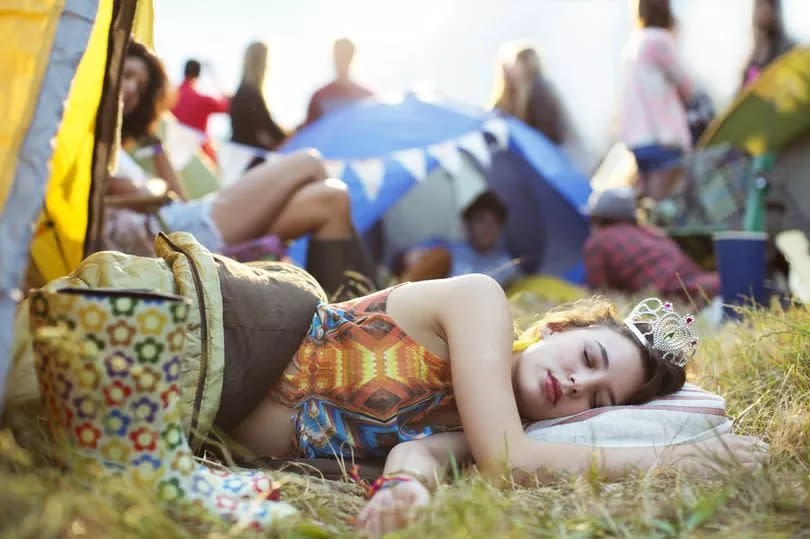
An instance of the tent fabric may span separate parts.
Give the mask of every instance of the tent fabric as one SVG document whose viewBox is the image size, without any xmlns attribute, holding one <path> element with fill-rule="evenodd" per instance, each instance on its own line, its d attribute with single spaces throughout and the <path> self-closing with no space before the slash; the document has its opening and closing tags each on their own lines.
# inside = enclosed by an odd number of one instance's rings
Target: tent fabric
<svg viewBox="0 0 810 539">
<path fill-rule="evenodd" d="M 727 142 L 754 155 L 758 155 L 771 151 L 779 150 L 801 134 L 810 130 L 810 47 L 800 46 L 792 49 L 773 62 L 739 97 L 734 103 L 709 126 L 698 144 L 699 149 Z"/>
<path fill-rule="evenodd" d="M 16 41 L 4 44 L 3 53 L 12 55 L 21 50 L 43 50 L 42 43 L 36 43 L 38 37 L 51 45 L 43 54 L 47 62 L 41 84 L 33 84 L 26 63 L 16 64 L 20 71 L 9 75 L 12 79 L 18 75 L 32 85 L 26 90 L 37 97 L 33 117 L 12 116 L 13 120 L 22 123 L 12 127 L 24 131 L 25 137 L 16 155 L 16 166 L 11 167 L 13 178 L 7 202 L 0 215 L 0 281 L 0 403 L 4 392 L 4 383 L 8 367 L 10 345 L 16 299 L 11 292 L 18 286 L 28 259 L 28 248 L 31 235 L 31 226 L 40 210 L 48 177 L 48 164 L 52 157 L 52 140 L 62 119 L 65 102 L 73 79 L 88 42 L 98 6 L 98 0 L 67 0 L 58 16 L 54 35 L 31 33 L 3 35 L 8 37 L 16 36 Z M 24 28 L 25 22 L 19 24 Z"/>
<path fill-rule="evenodd" d="M 113 12 L 113 2 L 100 2 L 88 45 L 77 70 L 67 100 L 63 120 L 58 132 L 52 162 L 52 168 L 45 200 L 45 209 L 37 225 L 31 247 L 33 260 L 45 282 L 66 274 L 79 263 L 84 256 L 84 244 L 88 221 L 87 205 L 90 191 L 97 111 L 102 96 L 103 76 L 107 58 L 107 43 Z"/>
<path fill-rule="evenodd" d="M 3 15 L 0 19 L 0 48 L 3 56 L 0 65 L 0 115 L 4 120 L 0 126 L 0 211 L 4 206 L 10 192 L 13 175 L 16 168 L 17 154 L 26 133 L 26 129 L 33 115 L 38 98 L 38 90 L 48 64 L 48 53 L 51 49 L 55 32 L 64 6 L 64 0 L 42 0 L 16 3 L 12 6 L 7 2 L 2 2 Z M 27 36 L 39 36 L 39 40 L 29 40 Z"/>
<path fill-rule="evenodd" d="M 384 249 L 383 260 L 390 261 L 404 249 L 431 239 L 440 238 L 452 241 L 463 239 L 463 227 L 460 214 L 476 197 L 487 189 L 486 175 L 471 156 L 462 153 L 459 168 L 452 176 L 441 167 L 435 167 L 423 182 L 418 183 L 385 213 L 383 219 Z"/>
<path fill-rule="evenodd" d="M 120 137 L 119 113 L 120 101 L 121 75 L 129 38 L 136 9 L 136 1 L 139 5 L 148 4 L 152 0 L 119 0 L 115 2 L 106 45 L 107 52 L 103 75 L 101 95 L 97 108 L 94 135 L 94 145 L 92 157 L 90 190 L 86 204 L 87 216 L 83 249 L 84 256 L 103 248 L 104 202 L 111 164 L 114 159 Z"/>
<path fill-rule="evenodd" d="M 423 100 L 413 94 L 395 102 L 363 102 L 348 106 L 311 124 L 292 137 L 280 150 L 286 152 L 311 147 L 318 149 L 334 169 L 343 171 L 341 177 L 348 185 L 352 198 L 354 222 L 361 232 L 367 231 L 418 184 L 425 182 L 435 168 L 440 167 L 452 177 L 465 167 L 463 155 L 473 158 L 482 169 L 488 186 L 505 199 L 511 215 L 506 234 L 509 250 L 523 261 L 525 270 L 546 272 L 580 282 L 583 276 L 582 249 L 588 228 L 587 221 L 580 211 L 590 193 L 589 181 L 571 163 L 562 151 L 540 134 L 516 119 L 451 102 Z M 305 247 L 301 241 L 291 247 L 290 255 L 298 262 L 304 260 Z M 409 234 L 404 225 L 398 225 L 403 235 Z M 554 233 L 547 233 L 553 223 Z"/>
</svg>

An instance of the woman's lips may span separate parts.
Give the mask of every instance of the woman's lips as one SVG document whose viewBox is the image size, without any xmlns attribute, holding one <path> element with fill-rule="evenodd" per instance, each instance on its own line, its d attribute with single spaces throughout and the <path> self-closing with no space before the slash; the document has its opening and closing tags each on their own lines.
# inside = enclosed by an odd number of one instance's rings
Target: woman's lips
<svg viewBox="0 0 810 539">
<path fill-rule="evenodd" d="M 544 382 L 545 393 L 548 399 L 552 406 L 555 406 L 560 399 L 562 394 L 561 384 L 549 371 L 547 377 Z"/>
</svg>

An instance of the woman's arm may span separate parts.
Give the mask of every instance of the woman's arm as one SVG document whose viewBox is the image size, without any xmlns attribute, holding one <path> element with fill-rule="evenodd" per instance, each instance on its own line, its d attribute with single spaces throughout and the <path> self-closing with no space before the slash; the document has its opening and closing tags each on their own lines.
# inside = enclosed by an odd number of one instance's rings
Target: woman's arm
<svg viewBox="0 0 810 539">
<path fill-rule="evenodd" d="M 159 140 L 154 146 L 153 163 L 155 174 L 166 182 L 168 188 L 178 196 L 181 200 L 187 200 L 187 195 L 183 183 L 173 168 L 166 152 Z"/>
<path fill-rule="evenodd" d="M 404 526 L 416 515 L 418 508 L 427 504 L 430 498 L 429 487 L 436 486 L 444 475 L 452 457 L 460 463 L 469 459 L 469 452 L 464 433 L 437 433 L 428 437 L 399 444 L 392 449 L 386 460 L 384 476 L 396 477 L 401 476 L 414 478 L 379 489 L 357 516 L 356 526 L 374 538 Z"/>
<path fill-rule="evenodd" d="M 438 433 L 422 439 L 401 443 L 394 447 L 387 457 L 384 469 L 384 474 L 389 475 L 402 473 L 413 475 L 422 481 L 426 487 L 435 487 L 440 483 L 452 458 L 459 464 L 470 459 L 469 447 L 463 432 L 451 432 L 449 433 Z"/>
<path fill-rule="evenodd" d="M 699 444 L 659 448 L 595 448 L 586 446 L 544 442 L 529 439 L 524 433 L 511 383 L 512 319 L 504 293 L 493 279 L 480 275 L 472 275 L 438 282 L 425 304 L 428 310 L 434 309 L 435 320 L 449 347 L 454 393 L 470 451 L 482 473 L 499 481 L 512 472 L 519 472 L 516 479 L 537 475 L 539 480 L 548 480 L 557 472 L 579 474 L 595 470 L 610 479 L 620 478 L 633 470 L 648 470 L 658 465 L 677 465 L 681 467 L 698 467 L 708 458 L 728 456 L 747 466 L 755 464 L 759 458 L 753 440 L 728 435 Z M 487 398 L 480 398 L 484 390 Z"/>
</svg>

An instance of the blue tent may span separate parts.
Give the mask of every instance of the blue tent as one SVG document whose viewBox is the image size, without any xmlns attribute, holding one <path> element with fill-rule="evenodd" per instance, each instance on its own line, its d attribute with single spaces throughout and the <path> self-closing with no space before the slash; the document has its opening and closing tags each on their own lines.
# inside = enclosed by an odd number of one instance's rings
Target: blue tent
<svg viewBox="0 0 810 539">
<path fill-rule="evenodd" d="M 351 193 L 355 223 L 361 233 L 367 231 L 413 188 L 438 168 L 445 169 L 451 177 L 466 157 L 472 157 L 478 164 L 487 184 L 505 203 L 510 212 L 505 232 L 506 247 L 512 255 L 521 259 L 524 270 L 560 276 L 579 283 L 583 280 L 582 247 L 588 232 L 587 219 L 579 212 L 591 192 L 588 179 L 575 169 L 563 152 L 537 132 L 516 119 L 447 101 L 427 101 L 412 94 L 396 102 L 364 102 L 353 104 L 324 117 L 299 132 L 284 145 L 283 153 L 312 146 L 322 153 L 333 173 L 347 182 Z M 295 259 L 301 261 L 306 247 L 298 243 L 291 252 Z"/>
</svg>

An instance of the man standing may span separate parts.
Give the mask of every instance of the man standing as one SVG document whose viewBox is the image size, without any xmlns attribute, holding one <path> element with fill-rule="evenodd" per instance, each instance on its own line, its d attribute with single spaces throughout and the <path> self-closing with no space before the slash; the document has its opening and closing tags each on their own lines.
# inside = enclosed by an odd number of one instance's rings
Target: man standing
<svg viewBox="0 0 810 539">
<path fill-rule="evenodd" d="M 350 76 L 351 64 L 356 50 L 353 42 L 346 38 L 341 38 L 334 42 L 333 48 L 336 77 L 334 81 L 315 92 L 310 100 L 305 125 L 312 123 L 320 117 L 349 103 L 373 96 L 371 91 L 351 80 Z"/>
<path fill-rule="evenodd" d="M 211 142 L 207 137 L 207 126 L 209 115 L 216 113 L 227 113 L 229 109 L 229 101 L 228 97 L 216 98 L 197 92 L 196 85 L 202 71 L 200 62 L 192 58 L 186 62 L 184 70 L 184 79 L 177 92 L 177 100 L 173 108 L 172 112 L 180 123 L 206 134 L 206 139 L 201 148 L 211 159 L 216 160 L 215 152 Z"/>
</svg>

